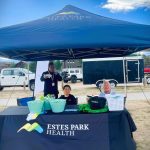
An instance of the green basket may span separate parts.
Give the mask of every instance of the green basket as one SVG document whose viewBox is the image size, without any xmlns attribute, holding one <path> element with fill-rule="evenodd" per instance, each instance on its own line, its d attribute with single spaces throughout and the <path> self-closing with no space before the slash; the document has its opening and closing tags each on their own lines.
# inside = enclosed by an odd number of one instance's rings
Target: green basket
<svg viewBox="0 0 150 150">
<path fill-rule="evenodd" d="M 43 110 L 43 108 L 44 102 L 40 100 L 33 100 L 35 101 L 31 101 L 27 102 L 30 113 L 36 113 L 41 114 Z"/>
<path fill-rule="evenodd" d="M 56 113 L 60 113 L 64 111 L 66 103 L 66 100 L 64 99 L 56 99 L 52 100 L 49 100 L 52 110 L 52 112 Z"/>
<path fill-rule="evenodd" d="M 51 106 L 49 100 L 50 102 L 51 98 L 44 98 L 44 110 L 51 110 Z"/>
</svg>

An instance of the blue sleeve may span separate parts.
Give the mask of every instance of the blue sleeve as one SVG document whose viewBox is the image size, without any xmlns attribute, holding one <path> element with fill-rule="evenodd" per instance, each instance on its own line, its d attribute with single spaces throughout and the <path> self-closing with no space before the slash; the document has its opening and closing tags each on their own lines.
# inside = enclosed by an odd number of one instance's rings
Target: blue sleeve
<svg viewBox="0 0 150 150">
<path fill-rule="evenodd" d="M 45 81 L 44 74 L 43 72 L 42 75 L 40 79 L 41 81 Z"/>
</svg>

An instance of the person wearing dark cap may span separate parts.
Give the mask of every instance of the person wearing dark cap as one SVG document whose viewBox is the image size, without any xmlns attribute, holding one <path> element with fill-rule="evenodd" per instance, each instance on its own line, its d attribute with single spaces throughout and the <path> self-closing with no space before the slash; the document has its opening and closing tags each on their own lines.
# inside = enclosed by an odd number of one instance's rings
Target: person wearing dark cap
<svg viewBox="0 0 150 150">
<path fill-rule="evenodd" d="M 49 62 L 48 67 L 48 71 L 42 73 L 41 80 L 42 81 L 44 81 L 44 96 L 47 96 L 48 94 L 56 96 L 54 97 L 57 98 L 58 98 L 59 91 L 58 90 L 58 81 L 62 81 L 62 77 L 58 74 L 60 73 L 55 72 L 55 67 L 53 62 Z"/>
</svg>

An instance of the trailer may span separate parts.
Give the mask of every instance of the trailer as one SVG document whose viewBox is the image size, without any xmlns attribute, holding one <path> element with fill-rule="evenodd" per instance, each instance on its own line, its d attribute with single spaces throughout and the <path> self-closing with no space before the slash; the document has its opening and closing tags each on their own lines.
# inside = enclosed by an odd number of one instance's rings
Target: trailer
<svg viewBox="0 0 150 150">
<path fill-rule="evenodd" d="M 140 56 L 135 56 L 133 57 L 125 57 L 109 58 L 91 59 L 83 59 L 83 84 L 96 84 L 97 87 L 99 87 L 103 84 L 103 80 L 105 79 L 110 81 L 111 86 L 117 86 L 117 84 L 122 83 L 142 83 L 144 76 L 144 59 Z"/>
</svg>

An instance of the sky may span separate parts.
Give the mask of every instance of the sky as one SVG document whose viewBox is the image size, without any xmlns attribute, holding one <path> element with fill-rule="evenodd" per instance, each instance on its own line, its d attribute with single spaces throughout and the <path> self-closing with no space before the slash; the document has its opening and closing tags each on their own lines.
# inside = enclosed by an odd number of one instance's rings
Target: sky
<svg viewBox="0 0 150 150">
<path fill-rule="evenodd" d="M 93 13 L 108 17 L 110 17 L 116 19 L 124 20 L 141 24 L 145 24 L 150 25 L 150 0 L 0 0 L 0 28 L 3 27 L 12 25 L 26 22 L 41 18 L 56 12 L 61 9 L 66 5 L 70 4 Z"/>
</svg>

